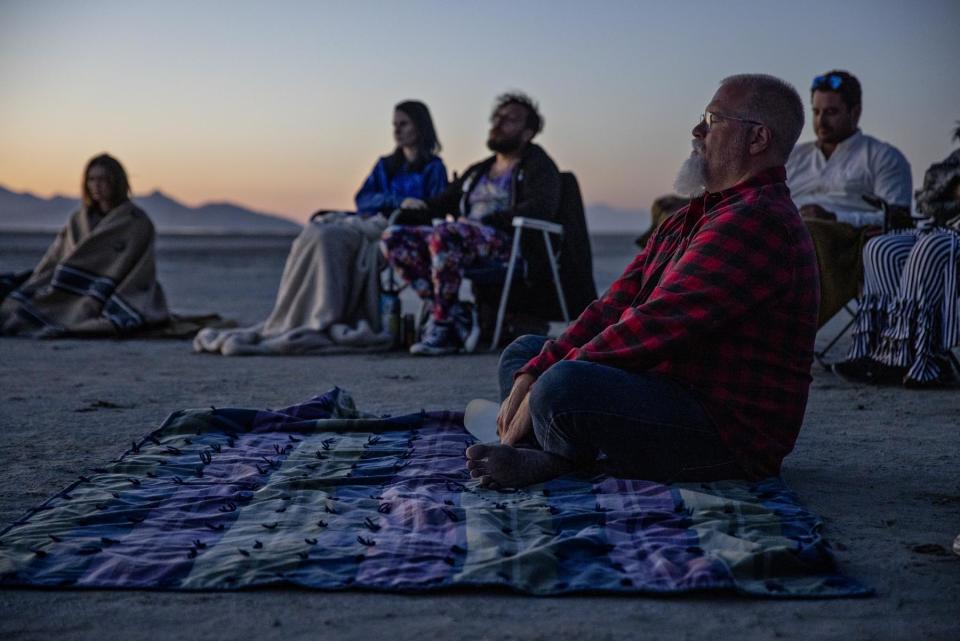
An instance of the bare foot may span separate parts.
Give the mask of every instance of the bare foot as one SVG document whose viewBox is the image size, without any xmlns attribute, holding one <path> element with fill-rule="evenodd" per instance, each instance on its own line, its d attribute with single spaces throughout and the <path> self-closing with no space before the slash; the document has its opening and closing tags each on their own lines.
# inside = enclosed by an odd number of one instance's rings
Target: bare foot
<svg viewBox="0 0 960 641">
<path fill-rule="evenodd" d="M 480 478 L 481 486 L 493 489 L 506 488 L 518 488 L 552 479 L 571 470 L 574 466 L 565 459 L 537 449 L 517 448 L 511 446 L 492 444 L 475 444 L 466 450 L 467 466 L 473 478 Z"/>
</svg>

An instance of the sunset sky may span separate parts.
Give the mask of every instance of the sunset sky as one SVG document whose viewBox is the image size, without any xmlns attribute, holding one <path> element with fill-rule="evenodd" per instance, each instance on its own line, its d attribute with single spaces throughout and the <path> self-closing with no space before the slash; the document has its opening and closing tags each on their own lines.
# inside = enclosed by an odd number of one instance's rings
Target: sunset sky
<svg viewBox="0 0 960 641">
<path fill-rule="evenodd" d="M 488 117 L 494 96 L 507 89 L 521 88 L 540 101 L 546 124 L 540 141 L 561 167 L 578 173 L 586 200 L 628 209 L 647 209 L 654 197 L 670 191 L 675 171 L 689 151 L 690 130 L 722 77 L 739 72 L 767 72 L 787 79 L 808 99 L 810 78 L 831 68 L 850 69 L 864 83 L 863 131 L 896 145 L 909 157 L 917 183 L 926 167 L 951 151 L 950 133 L 960 115 L 960 1 L 837 1 L 583 2 L 281 2 L 171 1 L 157 2 L 0 0 L 0 186 L 44 196 L 78 194 L 81 168 L 89 156 L 108 150 L 128 168 L 135 193 L 159 189 L 192 205 L 223 199 L 302 221 L 318 208 L 350 208 L 356 189 L 378 156 L 390 151 L 392 105 L 405 98 L 423 99 L 433 111 L 448 170 L 459 170 L 483 156 Z M 813 138 L 808 125 L 801 140 Z"/>
</svg>

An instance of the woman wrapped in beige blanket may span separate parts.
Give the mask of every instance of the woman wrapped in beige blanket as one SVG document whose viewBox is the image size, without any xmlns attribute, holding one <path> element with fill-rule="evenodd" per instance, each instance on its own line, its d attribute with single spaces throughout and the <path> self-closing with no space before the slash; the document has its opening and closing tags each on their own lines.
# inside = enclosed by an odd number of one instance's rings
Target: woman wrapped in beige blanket
<svg viewBox="0 0 960 641">
<path fill-rule="evenodd" d="M 211 328 L 200 331 L 194 340 L 194 350 L 231 356 L 258 355 L 325 354 L 389 350 L 395 338 L 382 326 L 379 304 L 381 271 L 384 263 L 379 247 L 379 240 L 391 213 L 411 199 L 421 200 L 438 195 L 447 185 L 446 168 L 437 154 L 440 146 L 428 107 L 420 101 L 405 101 L 395 105 L 393 117 L 395 148 L 394 153 L 380 158 L 356 195 L 357 212 L 318 212 L 294 242 L 285 266 L 273 311 L 265 321 L 246 328 L 225 330 Z"/>
<path fill-rule="evenodd" d="M 157 281 L 154 247 L 155 231 L 150 219 L 129 200 L 129 183 L 122 164 L 104 153 L 90 160 L 84 172 L 82 206 L 69 220 L 25 283 L 10 293 L 0 305 L 0 334 L 42 337 L 75 336 L 117 336 L 168 323 L 170 318 L 163 291 Z"/>
</svg>

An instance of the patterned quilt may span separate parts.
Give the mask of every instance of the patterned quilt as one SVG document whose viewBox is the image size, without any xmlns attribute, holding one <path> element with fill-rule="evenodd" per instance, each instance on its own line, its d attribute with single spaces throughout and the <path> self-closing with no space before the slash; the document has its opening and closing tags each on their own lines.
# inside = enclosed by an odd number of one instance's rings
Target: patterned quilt
<svg viewBox="0 0 960 641">
<path fill-rule="evenodd" d="M 537 595 L 587 591 L 669 593 L 718 589 L 768 597 L 841 597 L 867 595 L 871 590 L 839 573 L 821 533 L 821 520 L 803 508 L 781 480 L 671 485 L 601 476 L 570 475 L 514 493 L 481 489 L 464 470 L 464 449 L 476 440 L 464 429 L 460 412 L 425 412 L 395 417 L 374 417 L 358 412 L 346 392 L 336 389 L 308 402 L 279 410 L 217 409 L 179 411 L 116 460 L 95 469 L 0 532 L 0 585 L 207 590 L 286 584 L 322 589 L 361 588 L 404 592 L 467 586 L 498 586 Z"/>
</svg>

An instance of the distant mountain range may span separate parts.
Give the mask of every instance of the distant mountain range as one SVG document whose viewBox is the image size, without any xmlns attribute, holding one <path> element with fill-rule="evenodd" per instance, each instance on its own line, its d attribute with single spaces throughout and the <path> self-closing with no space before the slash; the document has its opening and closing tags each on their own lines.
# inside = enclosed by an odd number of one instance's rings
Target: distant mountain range
<svg viewBox="0 0 960 641">
<path fill-rule="evenodd" d="M 238 205 L 225 202 L 206 203 L 198 207 L 190 207 L 159 191 L 154 191 L 146 196 L 133 198 L 134 202 L 148 213 L 160 234 L 245 234 L 296 235 L 302 227 L 298 224 L 278 215 L 253 211 Z M 45 199 L 29 193 L 19 193 L 0 187 L 0 231 L 57 231 L 64 225 L 71 213 L 79 207 L 79 199 L 60 196 Z M 617 208 L 601 203 L 586 205 L 590 233 L 642 233 L 649 224 L 649 213 L 645 210 L 630 210 Z"/>
<path fill-rule="evenodd" d="M 296 235 L 302 229 L 299 224 L 275 215 L 252 211 L 240 206 L 224 202 L 207 203 L 197 207 L 189 207 L 157 190 L 145 196 L 133 198 L 134 202 L 148 213 L 158 232 L 162 234 L 245 234 Z M 28 193 L 17 193 L 0 187 L 0 230 L 13 231 L 55 231 L 60 229 L 79 206 L 79 200 L 61 196 L 44 199 Z"/>
</svg>

